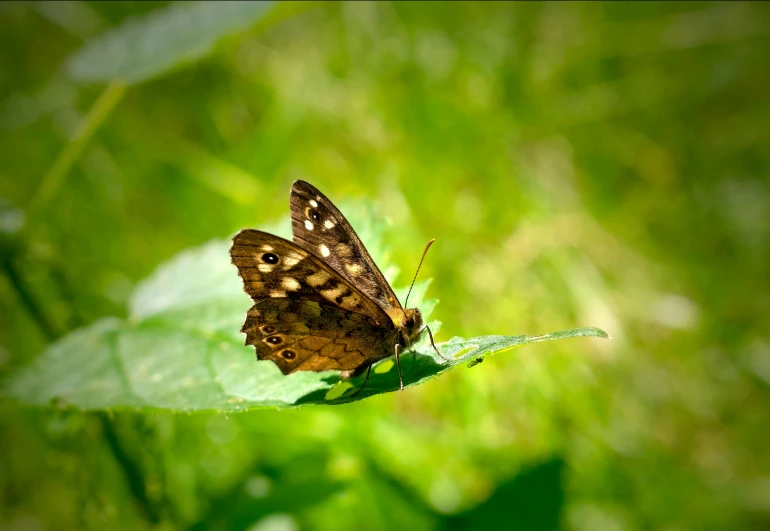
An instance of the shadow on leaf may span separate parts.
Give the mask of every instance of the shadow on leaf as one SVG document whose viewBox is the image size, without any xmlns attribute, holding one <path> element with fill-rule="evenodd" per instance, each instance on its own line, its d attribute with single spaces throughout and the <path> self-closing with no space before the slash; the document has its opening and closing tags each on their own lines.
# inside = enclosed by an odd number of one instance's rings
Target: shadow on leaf
<svg viewBox="0 0 770 531">
<path fill-rule="evenodd" d="M 381 361 L 373 366 L 368 380 L 360 391 L 353 396 L 354 391 L 362 386 L 366 377 L 366 372 L 349 380 L 341 380 L 339 384 L 353 386 L 345 389 L 344 394 L 327 400 L 330 389 L 321 389 L 315 390 L 303 396 L 296 401 L 296 405 L 317 403 L 334 405 L 338 405 L 356 401 L 379 394 L 400 390 L 398 373 L 395 358 L 391 357 Z M 443 367 L 430 356 L 413 351 L 401 355 L 401 364 L 403 376 L 404 386 L 416 385 L 426 378 L 438 374 Z M 333 377 L 323 380 L 329 383 L 338 383 Z M 386 365 L 390 365 L 389 370 Z"/>
</svg>

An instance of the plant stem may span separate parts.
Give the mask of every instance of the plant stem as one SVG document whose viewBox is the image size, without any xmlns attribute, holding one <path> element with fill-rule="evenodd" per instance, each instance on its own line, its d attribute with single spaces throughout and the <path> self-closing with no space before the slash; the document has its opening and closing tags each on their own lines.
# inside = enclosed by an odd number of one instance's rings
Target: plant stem
<svg viewBox="0 0 770 531">
<path fill-rule="evenodd" d="M 145 488 L 145 481 L 142 472 L 135 464 L 120 443 L 119 437 L 114 427 L 113 422 L 106 413 L 99 412 L 97 416 L 100 421 L 105 440 L 118 465 L 122 469 L 130 491 L 145 518 L 153 524 L 158 524 L 161 520 L 158 510 L 147 496 Z"/>
<path fill-rule="evenodd" d="M 52 165 L 44 176 L 27 209 L 26 217 L 27 221 L 26 228 L 37 220 L 39 214 L 47 205 L 61 186 L 65 177 L 75 162 L 79 157 L 97 129 L 104 121 L 125 92 L 126 84 L 116 81 L 109 84 L 78 125 L 69 141 L 60 152 Z"/>
<path fill-rule="evenodd" d="M 50 341 L 55 340 L 60 334 L 55 328 L 42 309 L 37 303 L 34 297 L 24 284 L 13 262 L 14 257 L 12 254 L 2 259 L 2 268 L 9 280 L 11 285 L 17 293 L 22 304 L 27 310 L 45 337 Z"/>
</svg>

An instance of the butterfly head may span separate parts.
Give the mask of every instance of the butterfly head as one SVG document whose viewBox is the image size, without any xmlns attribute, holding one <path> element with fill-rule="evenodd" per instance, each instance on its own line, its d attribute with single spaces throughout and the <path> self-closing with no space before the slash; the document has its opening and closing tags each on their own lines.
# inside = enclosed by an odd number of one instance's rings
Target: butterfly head
<svg viewBox="0 0 770 531">
<path fill-rule="evenodd" d="M 404 312 L 400 324 L 398 327 L 401 338 L 400 344 L 410 344 L 411 340 L 419 333 L 423 325 L 423 319 L 420 310 L 416 308 L 412 308 L 404 310 Z"/>
</svg>

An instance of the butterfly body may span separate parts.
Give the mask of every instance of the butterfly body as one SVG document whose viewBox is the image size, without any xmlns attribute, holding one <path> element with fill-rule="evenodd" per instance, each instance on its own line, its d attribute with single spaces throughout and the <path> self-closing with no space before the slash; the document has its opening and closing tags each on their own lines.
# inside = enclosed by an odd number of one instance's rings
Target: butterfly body
<svg viewBox="0 0 770 531">
<path fill-rule="evenodd" d="M 254 229 L 241 230 L 233 239 L 230 255 L 244 283 L 244 289 L 254 301 L 241 330 L 246 334 L 246 344 L 255 346 L 258 359 L 274 361 L 284 374 L 305 370 L 314 371 L 337 370 L 345 377 L 356 376 L 376 362 L 409 347 L 422 331 L 423 321 L 419 308 L 404 309 L 386 280 L 345 218 L 328 199 L 309 183 L 297 180 L 292 186 L 290 201 L 294 242 Z"/>
</svg>

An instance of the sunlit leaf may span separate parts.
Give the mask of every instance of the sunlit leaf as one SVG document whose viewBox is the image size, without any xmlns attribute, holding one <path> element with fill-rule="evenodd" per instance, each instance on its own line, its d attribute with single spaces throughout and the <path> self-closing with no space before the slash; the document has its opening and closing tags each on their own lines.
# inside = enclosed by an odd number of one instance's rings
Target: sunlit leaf
<svg viewBox="0 0 770 531">
<path fill-rule="evenodd" d="M 11 380 L 6 392 L 27 403 L 69 405 L 84 409 L 137 408 L 237 411 L 259 406 L 287 406 L 342 403 L 399 389 L 397 370 L 392 361 L 387 359 L 376 365 L 363 389 L 352 397 L 354 390 L 363 384 L 363 376 L 342 383 L 338 372 L 299 372 L 286 376 L 270 361 L 255 361 L 254 348 L 244 346 L 240 327 L 251 301 L 244 293 L 228 254 L 229 242 L 219 240 L 185 251 L 161 266 L 138 286 L 130 302 L 128 320 L 105 318 L 70 334 L 50 347 L 32 364 Z M 594 328 L 583 328 L 536 336 L 488 336 L 469 339 L 455 338 L 437 346 L 449 362 L 436 356 L 425 336 L 416 344 L 414 350 L 400 355 L 405 386 L 417 385 L 454 367 L 528 343 L 579 336 L 607 337 L 606 333 Z M 410 300 L 422 309 L 427 321 L 436 301 L 423 300 L 430 281 L 415 284 Z M 361 222 L 361 234 L 371 245 L 372 255 L 382 264 L 382 253 L 373 225 Z M 441 326 L 438 321 L 429 321 L 435 333 Z"/>
</svg>

